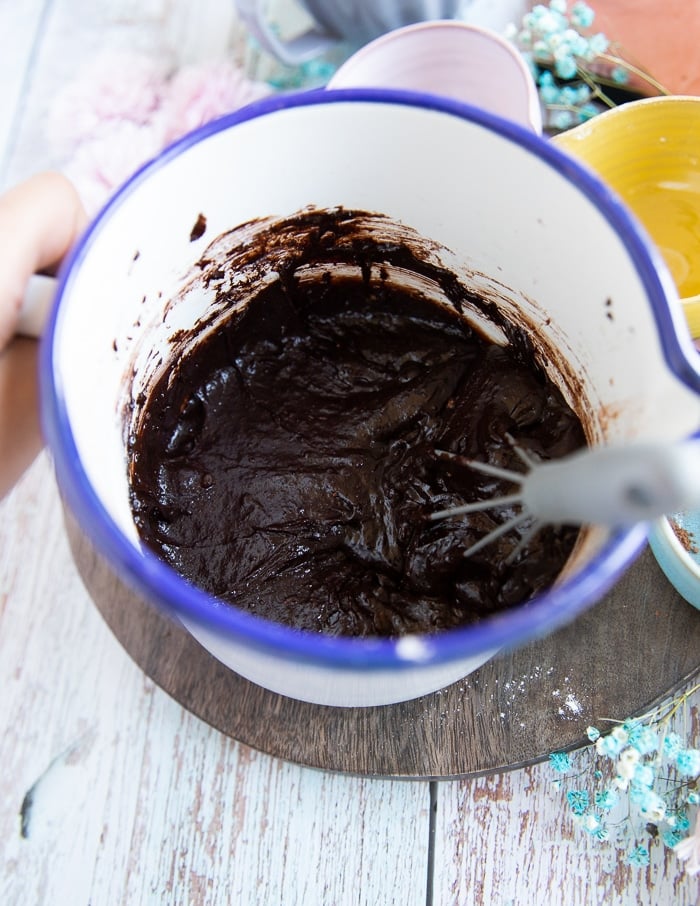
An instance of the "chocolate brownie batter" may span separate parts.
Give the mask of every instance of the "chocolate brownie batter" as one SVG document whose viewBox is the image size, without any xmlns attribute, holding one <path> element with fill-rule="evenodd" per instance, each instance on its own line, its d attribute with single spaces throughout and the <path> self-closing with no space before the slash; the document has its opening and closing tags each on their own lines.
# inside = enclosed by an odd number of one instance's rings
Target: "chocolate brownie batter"
<svg viewBox="0 0 700 906">
<path fill-rule="evenodd" d="M 319 269 L 315 279 L 301 279 L 299 267 L 308 262 L 309 244 L 263 290 L 171 365 L 152 388 L 131 441 L 132 508 L 141 538 L 185 577 L 221 599 L 258 616 L 306 630 L 358 637 L 429 633 L 464 625 L 526 600 L 555 580 L 575 544 L 576 529 L 545 528 L 509 560 L 524 528 L 513 531 L 467 559 L 463 551 L 516 510 L 482 513 L 435 522 L 428 518 L 436 509 L 510 492 L 511 486 L 434 455 L 443 449 L 518 470 L 522 467 L 507 437 L 544 458 L 560 456 L 585 443 L 580 422 L 542 372 L 523 338 L 503 348 L 485 339 L 459 314 L 459 304 L 441 304 L 389 281 L 366 247 L 354 246 L 352 254 L 361 258 L 356 275 Z M 325 222 L 313 236 L 330 229 Z"/>
</svg>

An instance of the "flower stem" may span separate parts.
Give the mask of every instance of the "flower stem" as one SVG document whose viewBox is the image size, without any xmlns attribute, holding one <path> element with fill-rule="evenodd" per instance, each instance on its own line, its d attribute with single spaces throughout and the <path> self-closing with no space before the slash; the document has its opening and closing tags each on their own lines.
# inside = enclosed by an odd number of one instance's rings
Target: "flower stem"
<svg viewBox="0 0 700 906">
<path fill-rule="evenodd" d="M 590 87 L 592 94 L 607 106 L 611 108 L 617 106 L 615 102 L 603 92 L 598 82 L 591 76 L 589 72 L 583 69 L 579 69 L 579 74 L 582 80 Z"/>
<path fill-rule="evenodd" d="M 616 54 L 604 53 L 600 53 L 599 59 L 621 67 L 645 81 L 663 95 L 668 95 L 671 93 L 648 72 Z"/>
</svg>

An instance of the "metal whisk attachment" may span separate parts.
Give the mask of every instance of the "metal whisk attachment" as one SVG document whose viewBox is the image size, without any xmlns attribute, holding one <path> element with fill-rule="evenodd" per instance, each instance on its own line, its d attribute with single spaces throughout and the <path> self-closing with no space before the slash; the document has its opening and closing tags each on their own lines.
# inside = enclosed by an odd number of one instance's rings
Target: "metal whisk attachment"
<svg viewBox="0 0 700 906">
<path fill-rule="evenodd" d="M 471 502 L 432 513 L 431 520 L 450 518 L 504 506 L 518 505 L 521 511 L 496 527 L 464 552 L 465 557 L 471 555 L 527 521 L 533 522 L 510 557 L 514 557 L 537 531 L 546 524 L 571 525 L 600 524 L 617 527 L 653 520 L 664 515 L 700 507 L 700 438 L 672 444 L 645 443 L 588 448 L 557 460 L 539 462 L 508 438 L 526 468 L 522 473 L 497 467 L 445 451 L 435 451 L 439 458 L 457 462 L 482 473 L 512 482 L 517 488 L 513 493 L 500 497 Z"/>
</svg>

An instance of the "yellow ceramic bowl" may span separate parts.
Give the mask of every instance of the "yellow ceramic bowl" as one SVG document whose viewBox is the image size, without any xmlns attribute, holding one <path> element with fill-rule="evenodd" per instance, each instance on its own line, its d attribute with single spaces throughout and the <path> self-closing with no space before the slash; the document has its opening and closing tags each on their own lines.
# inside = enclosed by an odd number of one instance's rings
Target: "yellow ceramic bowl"
<svg viewBox="0 0 700 906">
<path fill-rule="evenodd" d="M 671 96 L 639 100 L 614 108 L 555 138 L 557 144 L 592 168 L 616 192 L 644 226 L 667 262 L 682 301 L 692 336 L 700 338 L 700 97 Z"/>
</svg>

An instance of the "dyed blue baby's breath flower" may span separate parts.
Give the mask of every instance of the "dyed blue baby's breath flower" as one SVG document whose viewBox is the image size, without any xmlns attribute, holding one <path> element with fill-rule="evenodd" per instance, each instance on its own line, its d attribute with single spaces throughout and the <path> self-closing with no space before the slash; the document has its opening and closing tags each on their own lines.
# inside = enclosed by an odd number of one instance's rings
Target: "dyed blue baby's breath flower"
<svg viewBox="0 0 700 906">
<path fill-rule="evenodd" d="M 578 91 L 576 87 L 567 85 L 562 88 L 560 94 L 560 103 L 574 107 L 577 103 Z"/>
<path fill-rule="evenodd" d="M 272 87 L 279 90 L 285 90 L 314 87 L 327 83 L 335 72 L 337 66 L 327 61 L 320 59 L 313 59 L 304 62 L 294 69 L 283 75 L 275 75 L 268 80 L 268 84 Z"/>
<path fill-rule="evenodd" d="M 574 25 L 581 28 L 588 28 L 592 25 L 595 18 L 595 14 L 592 8 L 586 3 L 581 1 L 574 3 L 571 12 L 571 20 Z"/>
<path fill-rule="evenodd" d="M 628 864 L 639 867 L 644 867 L 649 865 L 650 860 L 648 848 L 642 845 L 636 847 L 628 854 L 627 859 Z"/>
<path fill-rule="evenodd" d="M 566 80 L 574 78 L 578 71 L 578 66 L 574 57 L 569 53 L 568 53 L 560 58 L 556 58 L 554 64 L 555 73 L 561 78 Z"/>
<path fill-rule="evenodd" d="M 547 43 L 556 57 L 555 51 L 561 55 L 568 54 L 575 56 L 584 56 L 588 49 L 589 41 L 573 29 L 568 28 L 563 31 L 553 33 L 547 37 Z"/>
<path fill-rule="evenodd" d="M 603 822 L 596 815 L 589 813 L 583 817 L 581 824 L 586 833 L 593 835 L 597 835 L 604 827 Z"/>
<path fill-rule="evenodd" d="M 614 758 L 618 756 L 622 750 L 626 741 L 612 733 L 608 735 L 600 737 L 595 744 L 597 753 L 606 756 L 610 758 Z"/>
<path fill-rule="evenodd" d="M 642 803 L 646 800 L 650 788 L 639 785 L 630 787 L 628 795 L 630 802 L 641 807 Z"/>
<path fill-rule="evenodd" d="M 628 744 L 644 755 L 657 751 L 659 744 L 659 739 L 658 735 L 651 727 L 644 725 L 636 725 L 629 730 Z"/>
<path fill-rule="evenodd" d="M 586 734 L 588 738 L 591 742 L 596 742 L 600 737 L 600 731 L 596 727 L 592 726 L 588 726 L 586 730 Z"/>
<path fill-rule="evenodd" d="M 573 113 L 568 110 L 559 110 L 551 113 L 550 122 L 555 129 L 563 130 L 567 129 L 575 123 L 576 119 Z"/>
<path fill-rule="evenodd" d="M 671 849 L 679 843 L 685 836 L 685 834 L 676 829 L 667 829 L 662 832 L 662 840 L 665 846 Z"/>
<path fill-rule="evenodd" d="M 524 28 L 519 31 L 513 27 L 514 32 L 506 31 L 505 36 L 506 37 L 513 41 L 517 41 L 521 49 L 526 49 L 531 46 L 533 39 L 532 33 L 529 28 Z"/>
<path fill-rule="evenodd" d="M 690 820 L 685 812 L 678 812 L 674 817 L 675 819 L 674 828 L 682 833 L 690 829 Z"/>
<path fill-rule="evenodd" d="M 568 46 L 564 41 L 563 35 L 559 32 L 555 32 L 545 37 L 545 41 L 552 57 L 556 59 L 557 53 L 561 56 L 570 52 Z"/>
<path fill-rule="evenodd" d="M 655 775 L 654 771 L 650 765 L 641 763 L 636 765 L 631 780 L 633 787 L 645 787 L 650 789 L 654 785 Z"/>
<path fill-rule="evenodd" d="M 550 57 L 550 52 L 547 43 L 540 39 L 534 42 L 532 46 L 532 52 L 535 60 L 543 61 L 548 61 Z"/>
<path fill-rule="evenodd" d="M 663 737 L 662 747 L 663 753 L 668 759 L 675 759 L 683 748 L 683 741 L 680 735 L 674 732 L 671 732 Z"/>
<path fill-rule="evenodd" d="M 596 793 L 594 799 L 596 806 L 605 811 L 611 810 L 619 801 L 619 796 L 617 792 L 611 789 Z"/>
<path fill-rule="evenodd" d="M 567 799 L 574 815 L 581 816 L 585 813 L 589 805 L 589 793 L 585 790 L 570 790 L 567 794 Z"/>
<path fill-rule="evenodd" d="M 301 64 L 302 71 L 306 81 L 312 81 L 321 84 L 327 83 L 335 73 L 337 66 L 330 62 L 320 59 L 314 59 Z"/>
<path fill-rule="evenodd" d="M 544 109 L 544 127 L 549 132 L 563 131 L 601 113 L 613 101 L 598 87 L 608 82 L 592 64 L 609 50 L 610 42 L 602 31 L 591 35 L 590 30 L 595 17 L 593 9 L 585 0 L 577 0 L 570 9 L 570 0 L 548 0 L 537 4 L 523 15 L 518 25 L 514 25 L 507 30 L 507 37 L 516 44 L 537 82 L 541 103 Z M 633 68 L 621 58 L 609 75 L 617 84 L 624 85 Z M 578 89 L 576 97 L 571 93 L 562 94 L 562 83 L 569 83 L 568 87 Z M 663 93 L 658 83 L 649 76 L 649 84 Z M 600 99 L 595 103 L 590 102 L 594 96 Z M 547 73 L 546 81 L 542 79 L 543 71 Z"/>
<path fill-rule="evenodd" d="M 617 764 L 618 775 L 628 781 L 633 778 L 637 767 L 640 761 L 641 756 L 638 750 L 628 745 L 620 754 Z"/>
<path fill-rule="evenodd" d="M 527 18 L 526 26 L 543 35 L 549 35 L 566 28 L 567 22 L 566 18 L 559 13 L 539 4 L 533 8 L 531 16 Z"/>
<path fill-rule="evenodd" d="M 590 119 L 597 115 L 599 111 L 593 103 L 588 103 L 579 108 L 579 116 L 582 122 Z"/>
<path fill-rule="evenodd" d="M 540 98 L 545 105 L 554 105 L 560 103 L 560 91 L 554 84 L 542 86 L 539 90 Z"/>
<path fill-rule="evenodd" d="M 539 93 L 542 100 L 546 105 L 552 105 L 561 103 L 560 98 L 561 93 L 552 73 L 549 69 L 544 69 L 538 73 L 536 78 L 539 88 Z"/>
<path fill-rule="evenodd" d="M 677 768 L 680 774 L 691 777 L 696 777 L 700 772 L 700 750 L 692 748 L 693 749 L 684 749 L 679 752 L 675 759 Z"/>
<path fill-rule="evenodd" d="M 575 755 L 570 758 L 572 781 L 560 774 L 558 781 L 567 799 L 573 822 L 581 832 L 599 841 L 614 840 L 614 847 L 630 865 L 649 866 L 652 847 L 665 848 L 676 852 L 693 839 L 691 829 L 700 800 L 700 782 L 681 778 L 681 770 L 700 773 L 700 748 L 691 747 L 676 733 L 667 728 L 670 712 L 673 717 L 692 694 L 700 691 L 699 682 L 688 692 L 675 699 L 672 708 L 660 707 L 641 719 L 630 719 L 616 725 L 607 736 L 599 736 L 593 728 L 593 748 L 587 747 L 585 757 L 593 759 L 579 770 Z M 584 775 L 594 781 L 591 789 L 583 779 Z M 572 783 L 580 786 L 571 790 Z"/>
<path fill-rule="evenodd" d="M 572 37 L 569 38 L 569 42 L 572 52 L 575 56 L 584 58 L 588 52 L 589 44 L 588 40 L 576 32 L 572 32 Z"/>
<path fill-rule="evenodd" d="M 534 58 L 532 53 L 528 52 L 521 54 L 534 80 L 537 81 L 540 69 Z"/>
<path fill-rule="evenodd" d="M 642 800 L 639 804 L 641 813 L 650 821 L 655 823 L 661 821 L 665 817 L 666 811 L 666 806 L 662 797 L 652 790 L 647 789 L 643 791 L 643 796 Z M 629 797 L 632 798 L 632 793 Z"/>
<path fill-rule="evenodd" d="M 602 33 L 598 33 L 591 37 L 588 42 L 588 50 L 586 55 L 586 59 L 589 60 L 595 59 L 595 57 L 606 52 L 609 46 L 609 42 L 606 36 Z"/>
<path fill-rule="evenodd" d="M 571 768 L 571 763 L 569 755 L 567 753 L 559 752 L 550 753 L 549 759 L 550 765 L 556 772 L 564 774 L 568 772 Z"/>
</svg>

